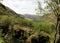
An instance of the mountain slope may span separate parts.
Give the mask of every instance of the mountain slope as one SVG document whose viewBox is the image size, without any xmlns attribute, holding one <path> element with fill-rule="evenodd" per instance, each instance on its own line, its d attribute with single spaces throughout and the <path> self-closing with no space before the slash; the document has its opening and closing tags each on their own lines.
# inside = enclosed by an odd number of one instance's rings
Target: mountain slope
<svg viewBox="0 0 60 43">
<path fill-rule="evenodd" d="M 27 20 L 27 19 L 25 19 L 19 15 L 15 13 L 14 11 L 12 11 L 12 10 L 6 7 L 5 9 L 5 6 L 1 4 L 0 4 L 0 29 L 2 29 L 1 31 L 2 31 L 2 33 L 0 31 L 1 35 L 0 36 L 3 36 L 3 39 L 0 39 L 4 41 L 4 43 L 26 43 L 27 40 L 27 43 L 31 42 L 31 43 L 35 43 L 36 42 L 36 43 L 47 43 L 47 42 L 50 42 L 52 40 L 53 41 L 54 38 L 54 35 L 55 35 L 55 25 L 54 24 L 53 25 L 51 21 L 53 21 L 53 19 L 55 19 L 55 18 L 51 19 L 51 16 L 49 15 L 48 16 L 45 15 L 40 18 L 41 20 L 40 21 L 31 21 L 31 20 Z M 31 15 L 27 15 L 28 16 L 27 18 L 30 18 Z M 35 19 L 35 17 L 33 16 L 31 18 L 34 18 Z M 5 40 L 3 40 L 4 38 Z M 52 20 L 50 21 L 50 20 Z M 26 15 L 25 15 L 26 16 Z M 51 23 L 50 22 L 51 22 Z"/>
</svg>

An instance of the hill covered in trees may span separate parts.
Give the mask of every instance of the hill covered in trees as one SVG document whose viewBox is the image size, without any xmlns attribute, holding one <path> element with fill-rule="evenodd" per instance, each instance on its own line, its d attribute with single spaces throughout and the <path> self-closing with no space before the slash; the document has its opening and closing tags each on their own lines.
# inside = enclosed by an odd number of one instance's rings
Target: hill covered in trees
<svg viewBox="0 0 60 43">
<path fill-rule="evenodd" d="M 39 18 L 42 19 L 38 21 L 34 21 L 28 20 L 15 13 L 15 12 L 10 9 L 6 7 L 2 4 L 0 4 L 0 43 L 53 43 L 55 36 L 55 24 L 56 20 L 54 16 L 52 19 L 52 15 L 47 15 L 49 14 L 44 15 L 41 17 Z"/>
</svg>

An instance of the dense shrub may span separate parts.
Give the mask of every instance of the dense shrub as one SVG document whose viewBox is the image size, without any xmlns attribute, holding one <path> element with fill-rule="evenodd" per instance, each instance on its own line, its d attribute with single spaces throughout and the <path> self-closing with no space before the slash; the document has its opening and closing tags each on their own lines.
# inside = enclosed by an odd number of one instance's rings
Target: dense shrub
<svg viewBox="0 0 60 43">
<path fill-rule="evenodd" d="M 6 29 L 10 29 L 9 28 L 9 26 L 11 26 L 11 24 L 16 24 L 14 25 L 19 24 L 20 26 L 24 26 L 29 27 L 33 30 L 37 32 L 38 32 L 38 34 L 42 31 L 46 32 L 46 33 L 50 34 L 55 32 L 55 28 L 54 24 L 52 24 L 48 22 L 38 22 L 30 21 L 19 17 L 8 15 L 10 16 L 6 15 L 0 15 L 0 27 L 3 26 L 7 27 L 6 26 L 8 27 L 8 28 L 4 28 Z M 5 42 L 8 43 L 10 42 L 6 42 L 8 41 L 9 37 L 11 37 L 13 36 L 11 36 L 12 32 L 11 34 L 12 31 L 10 33 L 7 31 L 11 31 L 9 30 L 5 31 L 7 32 L 5 36 L 6 37 L 8 37 L 8 39 L 4 38 L 6 41 Z M 16 42 L 17 42 L 21 43 L 19 42 L 23 43 L 25 42 L 22 42 L 26 40 L 22 40 L 24 39 L 20 37 L 21 39 L 16 39 Z M 12 43 L 16 43 L 13 41 L 15 41 L 15 38 L 12 38 Z M 14 33 L 15 34 L 14 30 L 13 29 L 13 35 Z M 25 32 L 24 34 L 26 35 Z M 8 35 L 9 33 L 10 35 Z M 13 28 L 13 27 L 12 26 L 12 28 Z M 2 27 L 2 29 L 3 29 L 3 28 Z M 27 35 L 28 35 L 28 34 L 27 33 Z M 6 36 L 6 35 L 7 35 L 8 36 Z M 22 37 L 23 37 L 23 36 L 22 35 Z"/>
</svg>

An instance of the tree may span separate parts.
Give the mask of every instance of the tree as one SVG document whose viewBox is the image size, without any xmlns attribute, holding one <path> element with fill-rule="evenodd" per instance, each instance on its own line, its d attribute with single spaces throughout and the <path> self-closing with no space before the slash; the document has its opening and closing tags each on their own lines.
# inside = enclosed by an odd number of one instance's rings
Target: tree
<svg viewBox="0 0 60 43">
<path fill-rule="evenodd" d="M 56 39 L 57 41 L 56 37 L 58 33 L 58 29 L 59 31 L 59 40 L 60 38 L 60 31 L 59 27 L 60 23 L 59 24 L 60 18 L 59 19 L 60 13 L 60 7 L 59 3 L 60 5 L 60 0 L 47 0 L 49 1 L 46 0 L 47 6 L 47 7 L 49 10 L 49 12 L 54 13 L 52 14 L 56 15 L 57 19 L 56 24 L 56 31 L 54 43 L 56 43 Z"/>
<path fill-rule="evenodd" d="M 58 33 L 58 29 L 59 31 L 59 40 L 60 38 L 60 28 L 59 30 L 60 26 L 60 22 L 59 24 L 60 19 L 59 15 L 60 17 L 60 0 L 44 0 L 46 4 L 46 5 L 45 9 L 42 8 L 40 4 L 40 2 L 38 2 L 38 5 L 40 12 L 43 11 L 47 13 L 48 10 L 48 13 L 53 14 L 56 16 L 56 32 L 55 36 L 54 43 L 56 43 L 56 37 Z"/>
<path fill-rule="evenodd" d="M 36 13 L 40 14 L 38 13 L 43 14 L 45 11 L 45 9 L 43 9 L 40 1 L 39 0 L 37 1 L 38 3 L 38 10 L 37 8 L 38 12 Z"/>
</svg>

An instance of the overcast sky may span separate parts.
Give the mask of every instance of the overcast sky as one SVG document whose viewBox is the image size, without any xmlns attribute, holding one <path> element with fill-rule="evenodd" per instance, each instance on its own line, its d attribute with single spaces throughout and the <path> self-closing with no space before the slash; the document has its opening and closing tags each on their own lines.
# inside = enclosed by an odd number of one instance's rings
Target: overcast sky
<svg viewBox="0 0 60 43">
<path fill-rule="evenodd" d="M 35 14 L 37 12 L 34 10 L 38 8 L 37 4 L 37 0 L 3 0 L 2 3 L 6 6 L 7 6 L 13 10 L 17 13 L 22 14 Z M 43 0 L 39 0 L 42 2 L 43 2 Z M 44 6 L 44 5 L 43 4 L 43 6 Z"/>
</svg>

